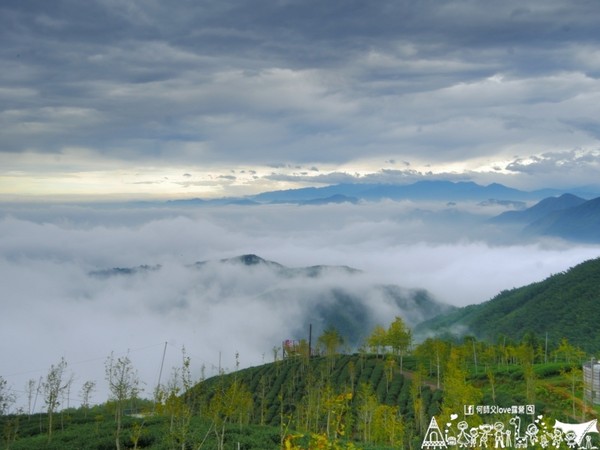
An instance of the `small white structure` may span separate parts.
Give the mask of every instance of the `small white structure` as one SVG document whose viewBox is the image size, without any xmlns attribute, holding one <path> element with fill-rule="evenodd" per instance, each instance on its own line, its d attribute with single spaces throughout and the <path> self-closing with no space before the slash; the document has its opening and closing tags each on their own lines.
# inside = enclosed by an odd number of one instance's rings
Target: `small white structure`
<svg viewBox="0 0 600 450">
<path fill-rule="evenodd" d="M 598 433 L 597 426 L 597 419 L 587 422 L 579 424 L 570 424 L 561 422 L 557 420 L 555 422 L 554 429 L 558 429 L 562 431 L 565 435 L 571 430 L 575 434 L 575 440 L 579 446 L 579 448 L 592 448 L 590 447 L 582 447 L 584 439 L 588 433 Z"/>
<path fill-rule="evenodd" d="M 583 368 L 584 394 L 586 401 L 596 404 L 600 404 L 600 362 L 592 359 L 590 362 L 584 363 Z"/>
<path fill-rule="evenodd" d="M 445 441 L 442 433 L 440 429 L 434 416 L 432 416 L 429 426 L 427 430 L 422 444 L 421 449 L 428 449 L 437 450 L 445 448 L 448 448 Z"/>
</svg>

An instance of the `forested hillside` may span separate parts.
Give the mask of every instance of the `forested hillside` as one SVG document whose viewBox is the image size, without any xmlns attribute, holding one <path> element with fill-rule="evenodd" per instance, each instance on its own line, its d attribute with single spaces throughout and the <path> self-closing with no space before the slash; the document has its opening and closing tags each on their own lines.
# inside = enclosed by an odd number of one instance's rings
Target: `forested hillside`
<svg viewBox="0 0 600 450">
<path fill-rule="evenodd" d="M 543 281 L 522 287 L 503 291 L 491 300 L 481 304 L 468 306 L 425 322 L 417 327 L 417 332 L 422 335 L 445 334 L 461 336 L 471 334 L 481 339 L 496 340 L 503 335 L 519 339 L 527 334 L 533 334 L 540 338 L 556 343 L 565 338 L 571 343 L 589 352 L 597 352 L 600 346 L 600 259 L 594 259 L 576 266 L 565 272 L 554 275 Z"/>
<path fill-rule="evenodd" d="M 153 400 L 135 400 L 135 392 L 120 401 L 114 397 L 102 405 L 55 411 L 53 425 L 48 414 L 12 414 L 0 416 L 4 448 L 17 450 L 54 449 L 152 449 L 156 450 L 193 449 L 315 449 L 320 448 L 373 450 L 378 449 L 421 448 L 429 422 L 434 415 L 442 423 L 452 421 L 451 416 L 462 416 L 465 405 L 530 405 L 549 422 L 555 419 L 575 423 L 597 417 L 597 412 L 582 400 L 581 363 L 588 355 L 564 341 L 546 354 L 529 338 L 518 341 L 508 338 L 497 344 L 467 338 L 462 340 L 429 339 L 403 352 L 393 346 L 390 330 L 376 327 L 359 353 L 341 354 L 335 345 L 321 348 L 319 356 L 310 356 L 303 345 L 276 357 L 274 362 L 218 375 L 198 382 L 191 380 L 190 359 L 184 355 L 181 366 L 173 368 L 171 378 L 156 391 Z M 510 415 L 469 415 L 477 423 L 508 422 Z M 522 415 L 523 423 L 530 423 L 535 416 Z"/>
<path fill-rule="evenodd" d="M 419 437 L 419 430 L 415 428 L 414 401 L 418 398 L 422 405 L 422 415 L 430 416 L 439 412 L 441 393 L 426 385 L 415 387 L 410 378 L 399 373 L 397 359 L 365 354 L 361 355 L 340 355 L 307 359 L 300 356 L 289 358 L 254 368 L 247 369 L 225 376 L 210 379 L 195 388 L 194 393 L 198 408 L 210 411 L 214 416 L 219 409 L 221 419 L 233 423 L 248 423 L 277 427 L 281 432 L 282 439 L 289 437 L 305 444 L 311 440 L 311 436 L 321 436 L 331 441 L 361 441 L 366 445 L 376 445 L 384 449 Z M 225 405 L 217 406 L 220 402 L 232 402 L 231 416 L 227 418 Z M 414 369 L 414 360 L 410 364 Z"/>
<path fill-rule="evenodd" d="M 138 382 L 130 359 L 109 357 L 106 366 L 111 397 L 100 406 L 60 409 L 70 382 L 65 376 L 66 360 L 51 368 L 42 384 L 46 413 L 32 415 L 10 410 L 13 399 L 0 376 L 0 427 L 5 448 L 17 450 L 48 449 L 182 449 L 275 449 L 298 450 L 324 448 L 373 450 L 378 449 L 421 448 L 433 416 L 451 430 L 467 406 L 511 408 L 516 413 L 501 416 L 477 412 L 467 418 L 476 426 L 501 422 L 508 427 L 515 414 L 525 425 L 541 415 L 548 424 L 558 420 L 575 424 L 598 417 L 596 409 L 583 401 L 582 364 L 598 349 L 600 338 L 595 329 L 600 281 L 600 259 L 594 259 L 539 283 L 503 292 L 485 304 L 468 307 L 428 323 L 427 332 L 438 331 L 441 335 L 414 342 L 414 332 L 399 315 L 386 328 L 379 324 L 363 333 L 367 336 L 354 354 L 344 354 L 346 336 L 331 325 L 312 342 L 285 340 L 281 347 L 273 346 L 273 363 L 241 369 L 238 363 L 233 371 L 205 379 L 192 379 L 192 362 L 183 349 L 182 366 L 172 368 L 170 380 L 155 389 L 146 400 L 138 400 Z M 518 412 L 526 406 L 537 412 L 537 416 Z M 462 327 L 463 335 L 449 333 Z M 598 445 L 596 436 L 590 444 Z"/>
</svg>

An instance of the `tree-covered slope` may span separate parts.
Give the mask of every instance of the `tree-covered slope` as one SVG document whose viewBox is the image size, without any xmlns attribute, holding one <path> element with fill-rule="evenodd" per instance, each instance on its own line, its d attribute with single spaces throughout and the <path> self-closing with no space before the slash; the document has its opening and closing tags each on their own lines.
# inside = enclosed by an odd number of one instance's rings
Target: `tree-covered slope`
<svg viewBox="0 0 600 450">
<path fill-rule="evenodd" d="M 565 272 L 554 275 L 543 281 L 526 286 L 502 292 L 492 299 L 482 304 L 465 307 L 446 315 L 441 315 L 418 326 L 417 333 L 421 335 L 450 333 L 459 335 L 472 334 L 484 339 L 495 339 L 502 334 L 517 339 L 531 331 L 541 337 L 547 334 L 549 339 L 556 340 L 567 338 L 569 342 L 588 351 L 597 351 L 600 347 L 600 259 L 594 259 L 583 263 Z"/>
<path fill-rule="evenodd" d="M 362 385 L 367 385 L 379 402 L 390 405 L 398 405 L 402 413 L 412 419 L 413 415 L 409 389 L 411 381 L 399 372 L 399 362 L 397 358 L 386 358 L 372 354 L 356 355 L 337 355 L 333 357 L 313 357 L 309 360 L 300 356 L 241 370 L 234 373 L 215 377 L 206 380 L 195 387 L 200 404 L 210 401 L 218 385 L 222 383 L 228 386 L 234 378 L 240 383 L 247 386 L 253 397 L 253 416 L 257 422 L 272 425 L 279 425 L 281 409 L 287 414 L 293 413 L 300 414 L 302 409 L 309 406 L 305 403 L 307 393 L 314 392 L 320 396 L 328 389 L 337 394 L 344 392 L 358 393 Z M 426 409 L 431 413 L 438 413 L 439 395 L 433 398 L 433 391 L 426 389 L 425 396 Z M 404 370 L 416 368 L 414 359 L 408 358 Z M 360 399 L 354 398 L 351 404 L 358 404 Z"/>
<path fill-rule="evenodd" d="M 199 382 L 186 392 L 173 378 L 157 392 L 156 400 L 129 399 L 123 420 L 123 429 L 119 440 L 121 449 L 169 450 L 184 449 L 224 449 L 257 450 L 334 448 L 341 450 L 389 450 L 401 448 L 422 448 L 427 425 L 432 417 L 444 418 L 444 410 L 462 413 L 465 404 L 502 405 L 534 404 L 537 412 L 547 418 L 569 422 L 578 421 L 580 417 L 597 418 L 597 413 L 582 401 L 580 360 L 541 363 L 534 356 L 533 349 L 516 343 L 494 345 L 466 339 L 462 342 L 429 341 L 416 347 L 412 356 L 405 358 L 402 371 L 397 356 L 369 354 L 315 356 L 310 358 L 299 354 L 276 362 L 219 375 Z M 115 448 L 115 403 L 111 401 L 93 407 L 69 408 L 57 413 L 51 440 L 47 413 L 0 415 L 0 438 L 4 448 L 15 450 L 109 450 Z M 488 415 L 478 418 L 490 423 L 509 420 L 507 416 Z M 172 373 L 174 377 L 185 376 L 185 365 Z M 524 352 L 504 352 L 507 347 L 515 349 L 526 348 Z M 436 387 L 436 374 L 440 369 L 442 382 Z M 475 361 L 471 355 L 476 349 L 480 357 Z"/>
</svg>

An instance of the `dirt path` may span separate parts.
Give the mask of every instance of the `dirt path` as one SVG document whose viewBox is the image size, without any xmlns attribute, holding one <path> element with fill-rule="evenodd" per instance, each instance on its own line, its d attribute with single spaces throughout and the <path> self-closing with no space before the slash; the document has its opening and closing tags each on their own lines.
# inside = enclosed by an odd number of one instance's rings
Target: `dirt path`
<svg viewBox="0 0 600 450">
<path fill-rule="evenodd" d="M 415 376 L 414 372 L 405 370 L 404 369 L 401 373 L 398 369 L 397 372 L 412 381 L 414 380 Z M 433 390 L 433 391 L 438 390 L 437 384 L 434 382 L 428 380 L 424 380 L 423 382 L 422 380 L 422 385 L 426 386 Z"/>
</svg>

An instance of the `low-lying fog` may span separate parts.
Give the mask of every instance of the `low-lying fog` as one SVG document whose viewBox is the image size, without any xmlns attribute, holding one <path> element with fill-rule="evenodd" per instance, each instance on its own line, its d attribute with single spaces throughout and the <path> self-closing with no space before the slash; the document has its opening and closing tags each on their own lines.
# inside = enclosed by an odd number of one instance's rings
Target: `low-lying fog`
<svg viewBox="0 0 600 450">
<path fill-rule="evenodd" d="M 242 367 L 273 361 L 273 348 L 305 325 L 307 311 L 314 310 L 318 295 L 305 299 L 293 294 L 295 287 L 316 289 L 340 285 L 356 290 L 375 320 L 380 317 L 383 325 L 400 312 L 371 292 L 374 284 L 393 284 L 405 288 L 425 288 L 438 301 L 460 306 L 488 300 L 500 291 L 538 281 L 600 254 L 600 247 L 547 239 L 525 240 L 512 230 L 484 223 L 487 218 L 503 210 L 473 205 L 445 206 L 390 202 L 312 206 L 277 205 L 195 208 L 96 206 L 48 206 L 4 205 L 0 220 L 0 279 L 2 303 L 0 318 L 1 374 L 19 397 L 17 405 L 27 407 L 25 388 L 28 379 L 38 380 L 64 356 L 74 377 L 69 404 L 79 406 L 79 389 L 86 380 L 96 380 L 98 388 L 91 401 L 101 404 L 107 397 L 103 363 L 110 352 L 129 355 L 145 384 L 145 396 L 150 396 L 157 381 L 165 341 L 167 346 L 162 382 L 167 380 L 171 367 L 180 363 L 182 346 L 186 346 L 196 378 L 204 367 L 206 377 L 216 374 L 219 366 L 228 371 L 234 370 L 236 352 Z M 333 270 L 317 278 L 280 277 L 268 270 L 216 263 L 200 273 L 191 265 L 198 261 L 213 261 L 251 253 L 292 268 L 317 265 L 343 265 L 362 270 L 359 275 Z M 116 268 L 135 268 L 146 264 L 151 267 L 131 274 L 97 275 L 91 273 Z M 273 303 L 276 292 L 286 292 L 286 296 Z M 43 400 L 38 398 L 36 411 L 43 407 Z"/>
</svg>

